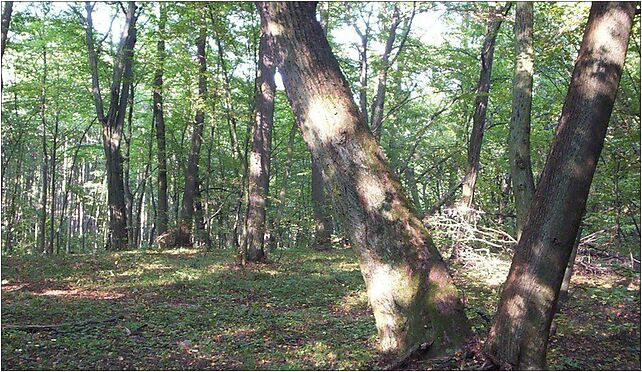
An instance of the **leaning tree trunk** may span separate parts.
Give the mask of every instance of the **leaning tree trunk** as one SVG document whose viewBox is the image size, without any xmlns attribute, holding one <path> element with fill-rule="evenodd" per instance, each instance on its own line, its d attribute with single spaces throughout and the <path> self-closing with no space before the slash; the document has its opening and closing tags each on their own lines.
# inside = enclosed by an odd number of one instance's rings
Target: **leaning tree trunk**
<svg viewBox="0 0 642 372">
<path fill-rule="evenodd" d="M 202 18 L 197 41 L 197 52 L 199 64 L 199 69 L 198 86 L 199 92 L 198 96 L 199 100 L 195 117 L 195 121 L 191 139 L 192 143 L 185 174 L 185 184 L 183 198 L 183 204 L 181 212 L 181 220 L 176 234 L 175 245 L 190 245 L 197 242 L 195 239 L 201 232 L 195 233 L 192 232 L 200 226 L 193 226 L 194 214 L 197 195 L 201 195 L 198 191 L 199 183 L 199 161 L 204 125 L 204 110 L 207 91 L 207 67 L 206 58 L 207 32 L 205 24 L 205 19 Z"/>
<path fill-rule="evenodd" d="M 486 121 L 486 114 L 489 98 L 489 94 L 494 50 L 497 34 L 503 20 L 503 15 L 506 14 L 512 3 L 508 2 L 502 11 L 496 10 L 490 13 L 486 34 L 484 39 L 480 56 L 481 64 L 480 75 L 476 91 L 475 108 L 473 119 L 473 125 L 469 143 L 467 159 L 467 169 L 462 188 L 461 206 L 466 209 L 465 216 L 470 217 L 471 215 L 470 208 L 472 208 L 477 178 L 479 170 L 481 149 Z"/>
<path fill-rule="evenodd" d="M 326 250 L 331 248 L 331 237 L 333 230 L 332 220 L 330 214 L 329 204 L 327 198 L 327 194 L 321 167 L 315 159 L 311 156 L 311 202 L 312 206 L 315 231 L 315 235 L 313 247 L 318 250 Z M 319 17 L 324 36 L 327 37 L 328 13 L 328 2 L 321 3 L 322 8 L 319 11 Z"/>
<path fill-rule="evenodd" d="M 157 236 L 162 236 L 167 232 L 168 226 L 168 194 L 167 171 L 167 159 L 165 133 L 165 127 L 163 107 L 163 77 L 165 53 L 165 26 L 167 18 L 167 12 L 163 3 L 159 3 L 160 10 L 158 30 L 158 41 L 157 45 L 158 61 L 158 66 L 156 70 L 154 80 L 153 103 L 154 103 L 153 110 L 155 121 L 157 148 L 158 178 L 158 195 L 157 218 Z"/>
<path fill-rule="evenodd" d="M 275 91 L 275 83 L 274 79 L 275 69 L 272 53 L 267 42 L 265 25 L 262 25 L 258 62 L 258 72 L 256 84 L 255 102 L 255 116 L 252 140 L 252 145 L 248 168 L 248 201 L 245 225 L 245 240 L 242 261 L 258 262 L 265 259 L 264 240 L 266 229 L 266 206 L 268 197 L 270 169 L 271 145 L 273 122 Z"/>
<path fill-rule="evenodd" d="M 636 3 L 594 2 L 591 8 L 588 21 L 557 131 L 530 210 L 528 220 L 519 242 L 486 345 L 487 354 L 496 364 L 507 365 L 521 369 L 544 369 L 549 332 L 560 288 L 578 230 L 599 155 L 602 149 L 622 70 L 635 11 Z"/>
<path fill-rule="evenodd" d="M 516 65 L 513 78 L 512 107 L 508 146 L 516 214 L 517 218 L 516 225 L 516 235 L 518 241 L 526 223 L 526 219 L 535 189 L 531 165 L 530 148 L 530 123 L 532 100 L 533 72 L 533 4 L 529 2 L 517 2 L 514 28 L 515 40 Z"/>
<path fill-rule="evenodd" d="M 263 24 L 267 24 L 271 43 L 276 55 L 290 102 L 303 134 L 304 139 L 313 156 L 323 168 L 327 186 L 333 194 L 334 210 L 346 219 L 346 231 L 353 244 L 359 251 L 361 268 L 366 284 L 369 300 L 375 315 L 382 351 L 401 354 L 421 343 L 432 341 L 431 351 L 436 354 L 459 347 L 471 331 L 456 289 L 439 252 L 422 223 L 412 211 L 398 180 L 391 170 L 381 148 L 360 115 L 346 80 L 315 17 L 315 3 L 299 2 L 257 3 Z"/>
</svg>

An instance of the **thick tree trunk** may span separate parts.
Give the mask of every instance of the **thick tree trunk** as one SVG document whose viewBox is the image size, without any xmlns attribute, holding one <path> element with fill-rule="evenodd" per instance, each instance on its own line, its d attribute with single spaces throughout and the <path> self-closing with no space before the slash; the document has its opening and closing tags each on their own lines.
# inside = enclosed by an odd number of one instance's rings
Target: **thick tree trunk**
<svg viewBox="0 0 642 372">
<path fill-rule="evenodd" d="M 560 288 L 578 230 L 599 155 L 602 149 L 620 78 L 635 10 L 636 3 L 594 2 L 591 11 L 556 134 L 529 213 L 528 222 L 521 236 L 486 345 L 487 354 L 495 363 L 525 369 L 544 369 L 549 332 Z"/>
<path fill-rule="evenodd" d="M 274 79 L 275 69 L 272 53 L 269 47 L 265 36 L 267 25 L 263 21 L 262 26 L 258 63 L 258 72 L 256 84 L 255 103 L 255 116 L 252 140 L 252 146 L 249 160 L 248 175 L 248 201 L 245 225 L 245 246 L 243 250 L 243 261 L 257 262 L 265 259 L 264 240 L 266 229 L 266 210 L 269 188 L 271 145 L 274 109 L 275 89 L 275 83 Z"/>
<path fill-rule="evenodd" d="M 467 161 L 467 169 L 462 188 L 461 206 L 466 210 L 465 215 L 470 217 L 470 210 L 473 205 L 475 188 L 479 170 L 481 149 L 486 120 L 486 114 L 488 103 L 494 50 L 497 34 L 503 20 L 503 16 L 507 13 L 512 3 L 508 2 L 501 11 L 499 10 L 492 11 L 489 16 L 486 34 L 484 39 L 480 56 L 481 65 L 480 72 L 480 76 L 476 90 L 475 109 L 473 117 L 473 126 L 469 143 Z"/>
<path fill-rule="evenodd" d="M 100 89 L 97 56 L 94 46 L 92 17 L 93 5 L 86 1 L 87 23 L 86 31 L 89 63 L 92 75 L 92 90 L 97 116 L 103 127 L 102 136 L 106 162 L 109 214 L 109 232 L 106 244 L 109 250 L 123 250 L 128 244 L 127 223 L 127 211 L 124 192 L 123 167 L 123 159 L 120 153 L 120 144 L 132 80 L 133 51 L 136 41 L 136 6 L 134 2 L 128 3 L 123 39 L 121 39 L 113 72 L 110 93 L 110 103 L 109 110 L 106 116 Z"/>
<path fill-rule="evenodd" d="M 516 65 L 513 78 L 512 97 L 512 110 L 508 146 L 516 214 L 517 218 L 516 225 L 516 235 L 518 241 L 526 222 L 527 216 L 535 189 L 531 165 L 530 148 L 530 123 L 532 100 L 533 72 L 533 2 L 517 2 L 514 28 L 515 40 Z"/>
<path fill-rule="evenodd" d="M 329 213 L 329 208 L 326 195 L 326 188 L 322 173 L 322 169 L 312 156 L 311 161 L 311 198 L 315 228 L 315 240 L 313 245 L 315 249 L 324 250 L 331 248 L 331 237 L 333 230 L 332 220 Z M 320 24 L 324 34 L 327 38 L 328 10 L 327 8 L 329 3 L 323 2 L 319 11 Z"/>
<path fill-rule="evenodd" d="M 193 232 L 199 227 L 193 225 L 195 206 L 199 186 L 199 168 L 200 150 L 203 138 L 204 122 L 204 110 L 207 91 L 207 63 L 206 59 L 207 31 L 204 18 L 202 18 L 199 30 L 199 35 L 196 43 L 199 66 L 198 89 L 199 89 L 197 109 L 196 113 L 194 126 L 191 139 L 191 148 L 186 169 L 183 202 L 181 213 L 181 221 L 177 231 L 176 245 L 190 245 L 198 242 L 194 238 L 199 234 Z"/>
<path fill-rule="evenodd" d="M 313 156 L 323 167 L 327 185 L 333 193 L 334 209 L 346 219 L 346 230 L 354 246 L 359 250 L 362 273 L 365 280 L 370 303 L 375 315 L 382 351 L 401 354 L 420 343 L 432 341 L 431 351 L 435 354 L 459 347 L 471 331 L 456 289 L 441 257 L 424 226 L 411 209 L 398 180 L 389 167 L 382 150 L 362 119 L 345 79 L 315 16 L 315 4 L 302 2 L 282 3 L 257 3 L 263 22 L 267 22 L 273 48 L 277 54 L 287 94 L 303 134 L 304 139 Z"/>
<path fill-rule="evenodd" d="M 158 56 L 158 66 L 156 70 L 154 79 L 153 110 L 155 121 L 157 148 L 158 180 L 157 232 L 159 237 L 167 233 L 168 225 L 168 193 L 167 170 L 167 159 L 165 133 L 165 127 L 163 105 L 163 77 L 165 53 L 165 27 L 167 19 L 167 14 L 164 3 L 159 3 L 160 8 L 157 50 Z"/>
<path fill-rule="evenodd" d="M 2 43 L 1 47 L 0 58 L 2 58 L 5 50 L 7 37 L 12 15 L 13 5 L 13 1 L 6 1 L 2 14 L 1 25 L 1 31 Z"/>
</svg>

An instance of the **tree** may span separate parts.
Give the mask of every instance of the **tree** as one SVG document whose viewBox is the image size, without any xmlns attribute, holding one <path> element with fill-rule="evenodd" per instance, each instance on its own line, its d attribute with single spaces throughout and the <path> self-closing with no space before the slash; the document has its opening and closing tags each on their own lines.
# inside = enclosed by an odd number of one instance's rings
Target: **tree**
<svg viewBox="0 0 642 372">
<path fill-rule="evenodd" d="M 455 287 L 440 254 L 422 223 L 413 212 L 397 178 L 390 169 L 381 148 L 363 120 L 355 103 L 346 80 L 315 17 L 316 3 L 272 3 L 256 3 L 263 22 L 267 22 L 271 46 L 275 52 L 289 100 L 300 126 L 304 139 L 314 158 L 322 165 L 325 181 L 332 193 L 333 207 L 345 220 L 346 231 L 352 243 L 359 251 L 362 271 L 366 284 L 369 300 L 375 315 L 382 351 L 400 354 L 432 339 L 432 353 L 440 353 L 460 346 L 471 330 Z"/>
<path fill-rule="evenodd" d="M 474 107 L 473 124 L 468 147 L 467 168 L 462 187 L 461 205 L 466 209 L 466 215 L 470 218 L 470 209 L 472 208 L 475 190 L 479 169 L 481 147 L 485 129 L 486 119 L 486 114 L 488 105 L 493 59 L 496 37 L 505 15 L 508 11 L 512 3 L 508 2 L 501 10 L 497 9 L 490 11 L 487 28 L 480 55 L 481 66 Z"/>
<path fill-rule="evenodd" d="M 12 13 L 13 7 L 13 1 L 6 1 L 5 4 L 2 15 L 1 26 L 1 32 L 2 42 L 0 58 L 4 56 L 4 54 L 8 32 L 11 20 Z"/>
<path fill-rule="evenodd" d="M 532 44 L 533 32 L 533 4 L 529 2 L 517 2 L 514 27 L 516 63 L 513 79 L 512 98 L 512 109 L 508 145 L 511 170 L 511 175 L 517 220 L 516 225 L 516 235 L 518 240 L 526 223 L 526 219 L 535 189 L 531 165 L 530 148 L 530 121 L 532 101 L 533 71 L 533 48 Z"/>
<path fill-rule="evenodd" d="M 110 93 L 110 105 L 106 116 L 104 110 L 104 105 L 99 82 L 98 59 L 94 45 L 92 13 L 93 5 L 86 1 L 86 32 L 89 63 L 92 77 L 92 89 L 97 116 L 103 128 L 102 142 L 106 160 L 109 213 L 109 234 L 108 247 L 112 250 L 121 250 L 125 248 L 128 242 L 127 225 L 127 211 L 124 192 L 123 167 L 123 158 L 120 152 L 120 146 L 132 79 L 133 50 L 136 42 L 136 6 L 134 2 L 128 2 L 124 30 L 118 50 L 117 57 L 113 70 Z"/>
<path fill-rule="evenodd" d="M 203 8 L 200 21 L 198 38 L 196 42 L 199 67 L 198 82 L 198 99 L 194 124 L 191 139 L 191 148 L 185 172 L 185 183 L 183 195 L 183 203 L 181 211 L 181 220 L 177 232 L 177 236 L 175 240 L 175 245 L 190 245 L 193 243 L 198 243 L 195 238 L 200 240 L 204 236 L 197 236 L 203 232 L 194 233 L 194 230 L 201 230 L 202 227 L 198 220 L 193 226 L 195 214 L 195 206 L 200 200 L 199 163 L 201 146 L 203 139 L 204 120 L 205 114 L 204 110 L 207 93 L 207 61 L 206 57 L 207 35 L 205 13 Z"/>
<path fill-rule="evenodd" d="M 272 54 L 266 38 L 268 24 L 262 21 L 261 30 L 255 100 L 255 118 L 252 139 L 252 145 L 248 168 L 248 201 L 245 225 L 245 240 L 242 261 L 260 262 L 265 259 L 264 240 L 266 229 L 266 207 L 269 190 L 270 164 L 275 92 L 276 88 L 274 79 L 275 67 Z"/>
<path fill-rule="evenodd" d="M 589 190 L 603 144 L 621 76 L 636 5 L 623 2 L 594 2 L 592 7 L 554 140 L 530 209 L 528 220 L 516 249 L 510 270 L 486 345 L 486 351 L 493 362 L 522 369 L 544 369 L 549 332 L 562 282 L 587 200 Z"/>
<path fill-rule="evenodd" d="M 157 145 L 158 185 L 157 226 L 157 235 L 161 236 L 167 233 L 168 223 L 168 194 L 167 171 L 167 157 L 165 133 L 165 124 L 163 106 L 163 77 L 165 54 L 165 27 L 167 20 L 167 11 L 165 3 L 159 3 L 158 38 L 157 46 L 158 64 L 154 77 L 153 106 Z"/>
</svg>

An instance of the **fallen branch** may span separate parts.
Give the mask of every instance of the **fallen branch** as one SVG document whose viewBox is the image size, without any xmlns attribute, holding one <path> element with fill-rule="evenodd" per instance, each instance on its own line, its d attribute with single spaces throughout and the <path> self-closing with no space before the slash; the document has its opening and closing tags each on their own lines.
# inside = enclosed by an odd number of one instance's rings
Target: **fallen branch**
<svg viewBox="0 0 642 372">
<path fill-rule="evenodd" d="M 424 351 L 432 345 L 432 341 L 428 343 L 417 343 L 394 361 L 386 366 L 383 370 L 387 371 L 394 370 L 398 370 L 400 366 L 404 364 L 418 351 Z"/>
<path fill-rule="evenodd" d="M 30 332 L 36 332 L 46 330 L 58 330 L 59 328 L 70 327 L 81 327 L 105 323 L 110 323 L 115 321 L 123 317 L 122 315 L 118 315 L 105 319 L 91 319 L 86 321 L 66 323 L 46 325 L 8 325 L 1 328 L 4 330 L 20 330 Z"/>
</svg>

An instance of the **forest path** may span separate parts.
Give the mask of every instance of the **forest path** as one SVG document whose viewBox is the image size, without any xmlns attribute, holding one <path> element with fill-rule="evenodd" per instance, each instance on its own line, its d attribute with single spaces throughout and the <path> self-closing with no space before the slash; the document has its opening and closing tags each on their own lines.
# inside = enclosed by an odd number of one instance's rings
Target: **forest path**
<svg viewBox="0 0 642 372">
<path fill-rule="evenodd" d="M 242 269 L 234 263 L 234 252 L 230 250 L 204 253 L 191 249 L 121 252 L 99 256 L 94 259 L 89 255 L 68 255 L 57 257 L 6 256 L 2 258 L 2 369 L 375 369 L 382 363 L 375 350 L 376 330 L 369 310 L 355 251 L 342 248 L 328 252 L 294 249 L 272 254 L 278 261 Z M 549 368 L 557 369 L 638 369 L 640 361 L 640 274 L 620 268 L 595 274 L 580 271 L 573 279 L 570 299 L 562 312 L 549 352 Z M 490 256 L 484 261 L 459 261 L 451 266 L 464 297 L 468 314 L 476 331 L 483 336 L 487 330 L 486 315 L 493 313 L 509 260 Z M 467 366 L 474 369 L 475 359 L 459 360 L 457 355 L 443 367 Z M 12 329 L 8 326 L 61 325 L 45 329 Z M 424 362 L 414 362 L 409 368 L 436 367 Z"/>
</svg>

